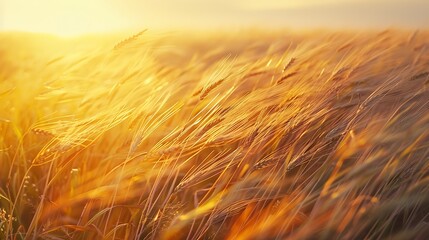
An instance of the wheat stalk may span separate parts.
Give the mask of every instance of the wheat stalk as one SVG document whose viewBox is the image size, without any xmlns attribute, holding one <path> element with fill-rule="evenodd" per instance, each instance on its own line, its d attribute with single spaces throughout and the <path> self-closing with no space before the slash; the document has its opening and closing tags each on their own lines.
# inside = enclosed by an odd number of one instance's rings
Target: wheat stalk
<svg viewBox="0 0 429 240">
<path fill-rule="evenodd" d="M 124 47 L 125 46 L 133 42 L 138 39 L 141 35 L 147 31 L 147 29 L 145 29 L 125 39 L 124 39 L 116 44 L 113 49 L 116 50 L 117 50 Z"/>
</svg>

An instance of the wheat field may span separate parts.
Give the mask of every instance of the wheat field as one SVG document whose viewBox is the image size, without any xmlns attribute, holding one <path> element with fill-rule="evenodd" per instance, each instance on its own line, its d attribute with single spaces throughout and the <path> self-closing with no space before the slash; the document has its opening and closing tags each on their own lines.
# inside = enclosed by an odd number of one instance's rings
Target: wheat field
<svg viewBox="0 0 429 240">
<path fill-rule="evenodd" d="M 429 31 L 391 30 L 382 31 L 287 31 L 195 32 L 189 33 L 144 31 L 134 34 L 95 35 L 68 39 L 39 34 L 5 33 L 0 35 L 0 239 L 386 239 L 423 239 L 429 235 Z"/>
</svg>

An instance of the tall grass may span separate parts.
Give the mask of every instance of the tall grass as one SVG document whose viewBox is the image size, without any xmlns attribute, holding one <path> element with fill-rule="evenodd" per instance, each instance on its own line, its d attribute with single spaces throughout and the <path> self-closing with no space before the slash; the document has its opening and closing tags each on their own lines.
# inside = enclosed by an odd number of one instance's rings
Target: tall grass
<svg viewBox="0 0 429 240">
<path fill-rule="evenodd" d="M 0 35 L 0 239 L 272 239 L 278 238 L 303 239 L 422 238 L 429 235 L 429 32 L 389 31 L 380 32 L 325 32 L 287 33 L 251 32 L 177 36 L 143 31 L 131 37 L 103 36 L 64 40 L 51 37 L 11 33 Z"/>
</svg>

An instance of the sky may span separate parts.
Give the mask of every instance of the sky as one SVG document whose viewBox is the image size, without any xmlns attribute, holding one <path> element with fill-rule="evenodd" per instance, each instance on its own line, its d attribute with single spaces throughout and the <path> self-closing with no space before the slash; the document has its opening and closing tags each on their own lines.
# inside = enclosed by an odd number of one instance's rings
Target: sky
<svg viewBox="0 0 429 240">
<path fill-rule="evenodd" d="M 246 28 L 250 27 L 269 28 L 375 28 L 397 27 L 406 28 L 429 28 L 429 0 L 0 0 L 0 31 L 14 31 L 41 32 L 62 35 L 77 35 L 91 33 L 146 29 L 176 29 L 180 28 L 193 29 Z"/>
</svg>

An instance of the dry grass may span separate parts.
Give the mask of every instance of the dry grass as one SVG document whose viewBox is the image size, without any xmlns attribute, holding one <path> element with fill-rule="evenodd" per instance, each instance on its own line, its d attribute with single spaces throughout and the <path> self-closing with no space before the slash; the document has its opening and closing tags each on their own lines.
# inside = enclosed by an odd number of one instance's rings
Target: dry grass
<svg viewBox="0 0 429 240">
<path fill-rule="evenodd" d="M 51 37 L 10 33 L 0 35 L 0 230 L 0 238 L 23 239 L 210 239 L 335 239 L 422 238 L 429 234 L 429 32 L 388 31 L 381 32 L 343 33 L 339 32 L 207 34 L 182 37 L 144 32 L 122 40 L 115 35 L 62 40 Z"/>
</svg>

